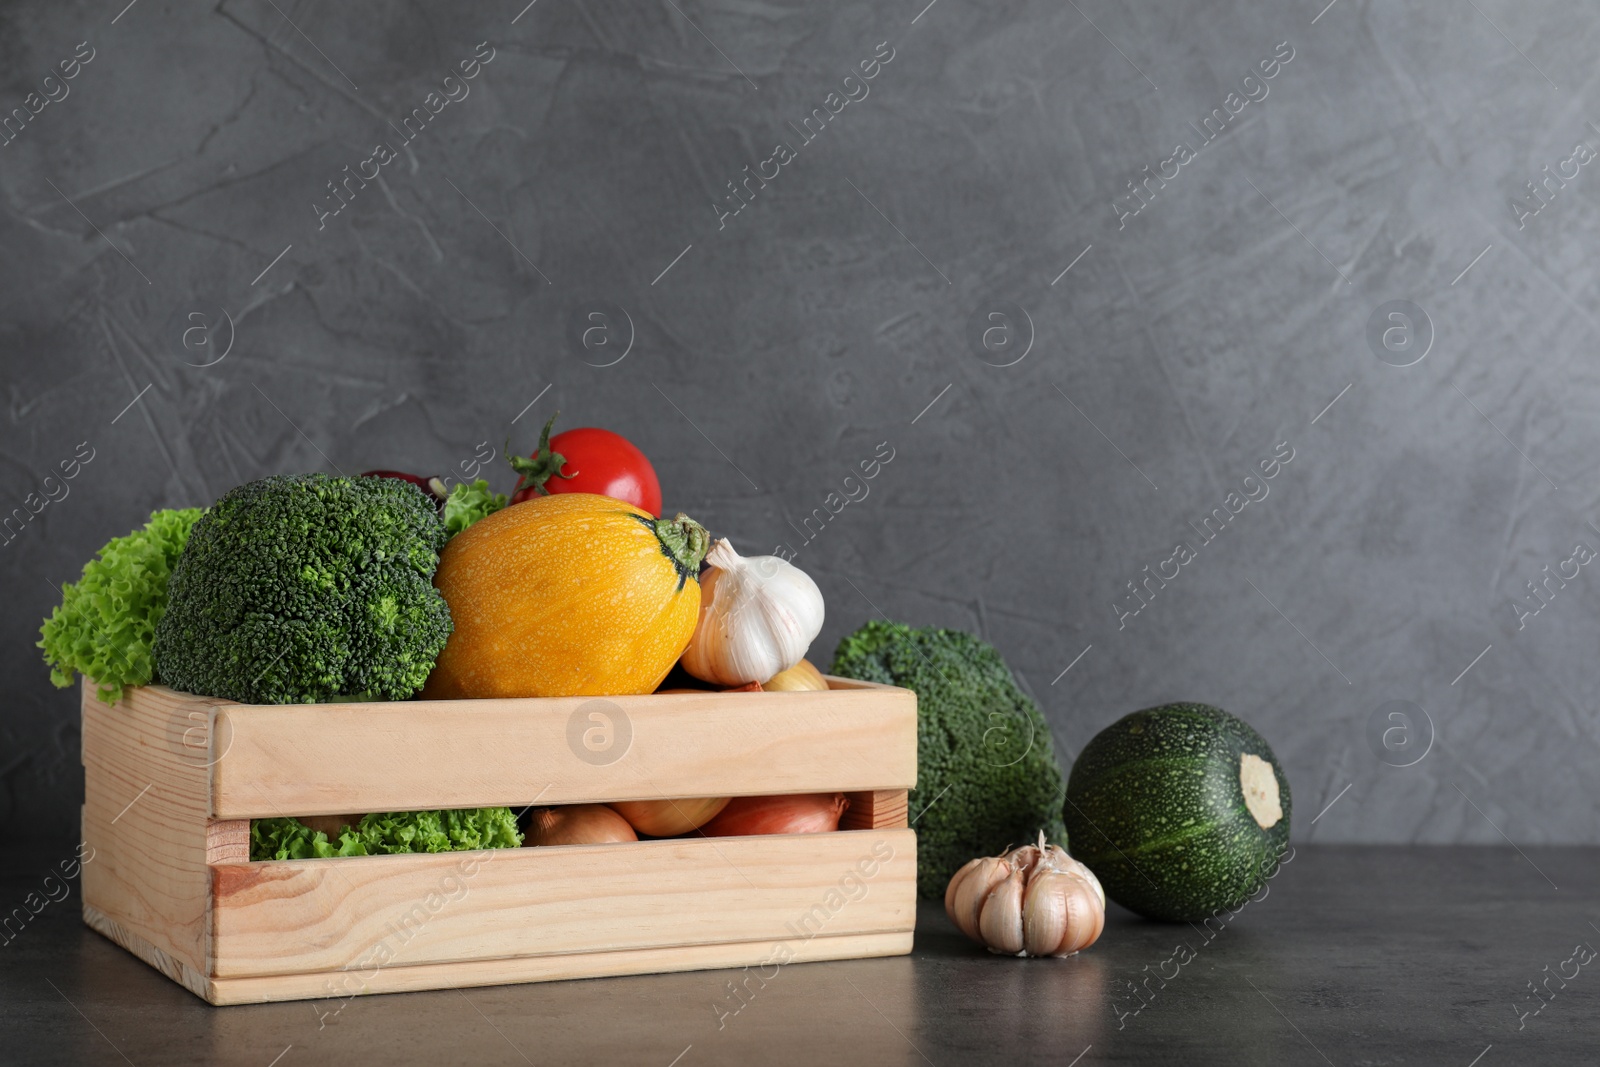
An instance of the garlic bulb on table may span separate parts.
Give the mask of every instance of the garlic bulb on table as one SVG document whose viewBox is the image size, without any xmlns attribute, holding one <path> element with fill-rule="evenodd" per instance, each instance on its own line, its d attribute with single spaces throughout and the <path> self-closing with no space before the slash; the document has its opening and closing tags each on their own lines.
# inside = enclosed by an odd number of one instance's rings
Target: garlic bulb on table
<svg viewBox="0 0 1600 1067">
<path fill-rule="evenodd" d="M 765 682 L 799 662 L 820 630 L 825 616 L 822 594 L 809 576 L 778 556 L 740 557 L 726 539 L 719 539 L 705 557 L 711 568 L 701 576 L 701 606 L 696 630 L 681 658 L 683 668 L 700 680 L 726 686 Z"/>
<path fill-rule="evenodd" d="M 953 876 L 944 898 L 948 917 L 966 934 L 995 953 L 1022 956 L 1069 956 L 1095 943 L 1104 927 L 1105 894 L 1093 872 L 1058 846 L 1047 844 L 1041 831 L 1038 845 L 1013 849 L 999 857 L 984 857 L 970 861 Z"/>
</svg>

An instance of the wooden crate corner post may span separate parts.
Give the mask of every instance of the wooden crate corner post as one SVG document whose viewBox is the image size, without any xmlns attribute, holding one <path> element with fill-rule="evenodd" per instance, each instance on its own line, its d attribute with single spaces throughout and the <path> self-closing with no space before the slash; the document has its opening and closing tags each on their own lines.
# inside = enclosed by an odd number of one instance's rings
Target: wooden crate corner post
<svg viewBox="0 0 1600 1067">
<path fill-rule="evenodd" d="M 82 755 L 84 770 L 82 898 L 84 922 L 203 998 L 209 995 L 211 932 L 211 861 L 226 856 L 248 858 L 248 821 L 214 825 L 210 815 L 211 724 L 214 718 L 214 702 L 156 687 L 129 688 L 114 706 L 99 700 L 94 682 L 84 679 L 82 695 Z"/>
</svg>

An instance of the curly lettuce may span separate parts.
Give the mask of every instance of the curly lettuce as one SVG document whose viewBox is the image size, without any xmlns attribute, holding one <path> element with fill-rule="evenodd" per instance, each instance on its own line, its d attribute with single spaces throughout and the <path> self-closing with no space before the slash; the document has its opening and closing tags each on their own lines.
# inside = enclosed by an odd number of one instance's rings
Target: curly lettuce
<svg viewBox="0 0 1600 1067">
<path fill-rule="evenodd" d="M 155 510 L 143 528 L 108 542 L 84 568 L 79 581 L 62 586 L 63 601 L 43 623 L 39 643 L 56 687 L 72 685 L 75 671 L 96 682 L 100 699 L 112 704 L 122 697 L 124 687 L 148 684 L 154 678 L 152 647 L 156 626 L 166 611 L 168 580 L 203 509 Z"/>
<path fill-rule="evenodd" d="M 507 506 L 508 497 L 504 494 L 494 493 L 485 479 L 479 479 L 470 483 L 457 483 L 450 491 L 443 505 L 442 516 L 448 534 L 452 536 L 461 532 L 477 521 Z"/>
<path fill-rule="evenodd" d="M 251 821 L 251 860 L 277 860 L 408 853 L 431 853 L 521 846 L 524 838 L 509 807 L 365 814 L 355 825 L 345 825 L 332 841 L 324 831 L 313 830 L 296 818 L 271 818 Z"/>
</svg>

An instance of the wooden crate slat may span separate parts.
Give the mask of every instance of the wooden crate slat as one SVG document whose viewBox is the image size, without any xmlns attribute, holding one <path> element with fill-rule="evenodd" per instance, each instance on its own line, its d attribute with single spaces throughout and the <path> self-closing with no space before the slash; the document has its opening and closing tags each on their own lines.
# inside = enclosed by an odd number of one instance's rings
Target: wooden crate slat
<svg viewBox="0 0 1600 1067">
<path fill-rule="evenodd" d="M 539 715 L 529 715 L 527 700 L 431 701 L 302 706 L 244 706 L 186 696 L 216 714 L 211 816 L 221 819 L 497 805 L 554 804 L 677 797 L 910 789 L 916 778 L 914 694 L 890 687 L 830 678 L 830 692 L 724 693 L 541 699 Z M 625 719 L 631 734 L 626 753 L 611 763 L 586 762 L 569 743 L 569 720 L 574 712 L 604 714 L 615 724 Z"/>
<path fill-rule="evenodd" d="M 347 971 L 256 977 L 205 979 L 201 997 L 219 1005 L 333 997 L 326 1010 L 335 1012 L 344 998 L 357 995 L 671 972 L 716 968 L 751 968 L 750 974 L 773 977 L 775 942 L 761 941 L 573 954 L 560 956 L 480 960 L 410 966 L 392 966 L 361 973 Z M 814 937 L 806 941 L 791 941 L 794 963 L 904 955 L 912 950 L 913 934 L 909 931 Z"/>
<path fill-rule="evenodd" d="M 606 948 L 635 950 L 748 941 L 911 931 L 915 920 L 916 837 L 910 829 L 741 838 L 691 839 L 607 845 L 257 863 L 215 867 L 214 977 L 223 978 L 403 966 L 488 958 L 563 955 Z"/>
</svg>

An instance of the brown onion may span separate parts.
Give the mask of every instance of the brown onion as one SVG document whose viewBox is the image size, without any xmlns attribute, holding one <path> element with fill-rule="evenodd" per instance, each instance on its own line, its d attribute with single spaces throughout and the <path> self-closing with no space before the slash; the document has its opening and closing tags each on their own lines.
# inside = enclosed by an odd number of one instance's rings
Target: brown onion
<svg viewBox="0 0 1600 1067">
<path fill-rule="evenodd" d="M 638 841 L 632 826 L 620 815 L 605 805 L 586 804 L 537 809 L 531 815 L 524 845 L 539 846 L 625 842 Z"/>
<path fill-rule="evenodd" d="M 761 686 L 764 691 L 825 691 L 829 688 L 825 678 L 819 670 L 806 659 L 802 658 L 796 665 L 775 675 Z"/>
<path fill-rule="evenodd" d="M 613 802 L 609 805 L 640 833 L 655 837 L 673 837 L 696 829 L 710 821 L 728 805 L 729 798 L 690 798 L 644 801 Z"/>
<path fill-rule="evenodd" d="M 825 832 L 837 830 L 848 802 L 842 793 L 734 798 L 719 815 L 700 829 L 706 836 L 738 836 Z"/>
<path fill-rule="evenodd" d="M 358 825 L 363 815 L 357 812 L 356 814 L 303 816 L 298 820 L 312 830 L 324 832 L 330 842 L 337 843 L 344 828 Z"/>
</svg>

